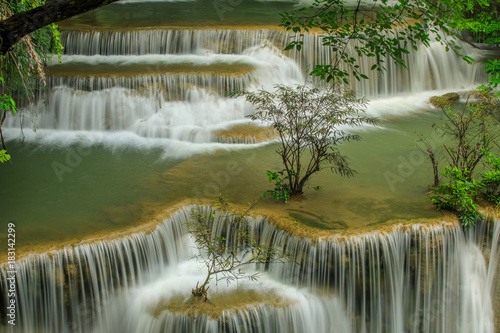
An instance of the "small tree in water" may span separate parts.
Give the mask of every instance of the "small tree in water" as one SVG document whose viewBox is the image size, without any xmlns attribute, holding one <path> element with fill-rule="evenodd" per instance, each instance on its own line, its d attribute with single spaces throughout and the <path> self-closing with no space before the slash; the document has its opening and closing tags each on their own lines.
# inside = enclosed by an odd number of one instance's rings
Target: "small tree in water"
<svg viewBox="0 0 500 333">
<path fill-rule="evenodd" d="M 364 123 L 374 124 L 376 119 L 363 116 L 366 103 L 363 99 L 357 99 L 353 90 L 348 90 L 340 85 L 334 85 L 328 89 L 312 88 L 302 85 L 294 87 L 283 85 L 277 85 L 275 91 L 271 92 L 262 90 L 255 92 L 243 92 L 238 95 L 245 95 L 247 101 L 253 104 L 255 112 L 251 119 L 262 121 L 271 125 L 276 129 L 280 145 L 276 152 L 281 156 L 284 167 L 284 178 L 279 177 L 278 173 L 268 171 L 269 178 L 280 181 L 281 186 L 288 190 L 290 196 L 302 194 L 304 186 L 313 174 L 325 168 L 329 168 L 340 175 L 349 177 L 354 175 L 355 171 L 351 169 L 347 161 L 346 156 L 342 155 L 338 147 L 343 142 L 360 140 L 360 135 L 344 132 L 345 128 L 359 126 Z M 279 190 L 267 191 L 276 198 L 280 198 L 275 195 Z"/>
<path fill-rule="evenodd" d="M 500 203 L 500 195 L 498 190 L 500 186 L 499 168 L 500 162 L 492 153 L 498 146 L 497 141 L 500 134 L 498 127 L 498 119 L 494 119 L 498 114 L 498 101 L 493 94 L 478 91 L 476 96 L 480 99 L 471 103 L 468 99 L 462 107 L 446 105 L 445 99 L 437 100 L 443 113 L 443 120 L 441 124 L 433 124 L 434 129 L 445 138 L 444 143 L 438 146 L 432 143 L 421 134 L 417 133 L 422 150 L 426 153 L 432 164 L 434 179 L 430 199 L 435 205 L 438 210 L 450 210 L 455 212 L 464 227 L 474 225 L 476 220 L 484 218 L 477 205 L 477 199 L 482 198 L 492 201 L 496 204 Z M 487 172 L 481 171 L 481 164 L 486 158 L 486 165 L 493 170 Z M 441 168 L 439 162 L 444 170 L 440 173 Z"/>
<path fill-rule="evenodd" d="M 196 288 L 192 290 L 192 295 L 197 299 L 208 301 L 209 282 L 214 278 L 218 281 L 224 281 L 228 284 L 237 280 L 247 278 L 251 280 L 257 280 L 259 273 L 248 274 L 242 268 L 247 265 L 259 263 L 283 262 L 285 257 L 271 245 L 256 244 L 258 243 L 250 237 L 250 227 L 247 220 L 249 211 L 254 207 L 250 206 L 247 210 L 240 214 L 229 211 L 229 206 L 224 196 L 218 195 L 216 207 L 223 213 L 219 216 L 213 213 L 205 214 L 198 208 L 192 209 L 191 214 L 193 220 L 189 225 L 189 230 L 200 252 L 194 256 L 199 262 L 205 263 L 207 270 L 207 275 L 202 284 L 198 282 Z M 217 218 L 223 219 L 225 223 L 215 223 Z"/>
</svg>

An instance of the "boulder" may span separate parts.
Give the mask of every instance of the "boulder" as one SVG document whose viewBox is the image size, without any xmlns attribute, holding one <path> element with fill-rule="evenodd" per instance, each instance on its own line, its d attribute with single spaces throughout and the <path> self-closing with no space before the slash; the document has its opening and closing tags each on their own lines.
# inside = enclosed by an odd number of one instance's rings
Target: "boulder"
<svg viewBox="0 0 500 333">
<path fill-rule="evenodd" d="M 461 96 L 457 93 L 448 93 L 441 96 L 434 96 L 430 98 L 430 102 L 433 106 L 438 107 L 443 107 L 443 106 L 452 104 L 459 101 L 460 97 Z"/>
</svg>

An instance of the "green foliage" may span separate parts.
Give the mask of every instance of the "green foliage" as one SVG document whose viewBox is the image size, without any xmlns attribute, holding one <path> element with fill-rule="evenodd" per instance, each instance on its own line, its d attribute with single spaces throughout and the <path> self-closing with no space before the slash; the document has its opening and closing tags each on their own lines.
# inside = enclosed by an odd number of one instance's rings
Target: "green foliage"
<svg viewBox="0 0 500 333">
<path fill-rule="evenodd" d="M 61 34 L 56 24 L 52 24 L 48 26 L 52 35 L 52 41 L 53 43 L 51 52 L 58 56 L 58 59 L 60 63 L 62 59 L 62 52 L 64 48 L 61 42 L 60 37 Z"/>
<path fill-rule="evenodd" d="M 485 172 L 482 174 L 481 189 L 482 194 L 484 198 L 496 204 L 497 206 L 500 205 L 500 155 L 496 155 L 490 152 L 485 155 L 486 157 L 485 164 L 490 170 Z"/>
<path fill-rule="evenodd" d="M 2 95 L 4 96 L 0 96 L 0 111 L 12 111 L 15 115 L 17 109 L 15 101 L 12 98 L 12 97 L 6 94 Z"/>
<path fill-rule="evenodd" d="M 11 96 L 16 100 L 27 95 L 28 99 L 33 99 L 36 91 L 45 84 L 45 80 L 44 67 L 50 60 L 53 54 L 60 56 L 63 48 L 60 39 L 60 33 L 54 23 L 30 34 L 14 45 L 12 49 L 4 55 L 0 56 L 0 70 L 3 76 L 6 80 L 6 84 L 1 92 Z M 7 17 L 26 10 L 37 7 L 44 4 L 45 0 L 13 0 L 8 2 L 3 0 L 0 4 L 0 11 Z"/>
<path fill-rule="evenodd" d="M 498 204 L 498 190 L 500 183 L 500 159 L 490 153 L 496 144 L 499 133 L 498 122 L 493 116 L 498 110 L 496 100 L 490 93 L 476 92 L 479 99 L 473 102 L 468 102 L 461 108 L 453 108 L 445 105 L 441 109 L 443 113 L 443 123 L 433 125 L 434 129 L 445 138 L 444 143 L 438 147 L 434 147 L 420 134 L 420 140 L 423 144 L 422 150 L 427 154 L 432 163 L 434 175 L 434 185 L 431 191 L 434 195 L 430 198 L 438 210 L 447 209 L 455 212 L 464 226 L 469 226 L 478 218 L 482 217 L 473 200 L 481 196 Z M 485 158 L 492 171 L 483 174 L 479 173 L 481 181 L 475 181 L 474 174 L 478 175 L 477 168 Z M 438 161 L 442 164 L 444 170 L 440 176 L 446 180 L 440 185 L 438 166 Z"/>
<path fill-rule="evenodd" d="M 342 155 L 338 147 L 341 143 L 360 140 L 360 135 L 343 132 L 342 127 L 356 127 L 365 123 L 373 124 L 376 119 L 364 117 L 365 101 L 356 97 L 353 91 L 344 89 L 340 84 L 335 84 L 328 89 L 312 88 L 302 85 L 295 86 L 277 85 L 273 92 L 262 90 L 254 92 L 241 92 L 237 95 L 244 95 L 247 101 L 254 105 L 255 113 L 249 118 L 269 124 L 277 131 L 279 144 L 276 151 L 282 160 L 284 168 L 283 174 L 277 173 L 268 174 L 271 181 L 276 180 L 279 184 L 276 189 L 269 194 L 273 193 L 280 198 L 302 194 L 305 185 L 312 175 L 324 168 L 328 168 L 333 172 L 349 177 L 354 175 L 355 171 L 350 168 L 346 157 Z"/>
<path fill-rule="evenodd" d="M 227 198 L 220 193 L 220 194 L 216 196 L 215 200 L 216 200 L 215 206 L 217 210 L 224 212 L 228 212 L 229 210 L 229 202 L 228 204 Z"/>
<path fill-rule="evenodd" d="M 429 198 L 436 206 L 437 210 L 449 210 L 455 212 L 458 216 L 463 226 L 467 227 L 475 224 L 476 219 L 485 218 L 478 210 L 477 206 L 474 201 L 478 194 L 481 184 L 471 177 L 469 169 L 459 169 L 456 167 L 444 166 L 443 176 L 448 179 L 448 182 L 444 182 L 439 186 L 432 188 L 431 192 L 434 195 Z"/>
<path fill-rule="evenodd" d="M 492 93 L 496 98 L 500 97 L 500 92 L 494 92 L 494 89 L 497 88 L 500 83 L 500 59 L 489 59 L 483 64 L 485 65 L 484 69 L 488 75 L 488 85 L 480 85 L 477 89 L 484 94 L 480 95 L 481 99 L 485 100 L 485 94 Z M 498 107 L 498 99 L 496 103 Z M 491 106 L 491 99 L 489 98 Z"/>
<path fill-rule="evenodd" d="M 489 82 L 488 87 L 492 89 L 496 88 L 500 83 L 500 60 L 498 59 L 490 59 L 485 62 L 485 70 L 489 76 Z"/>
<path fill-rule="evenodd" d="M 2 96 L 0 96 L 0 112 L 3 111 L 12 111 L 15 115 L 17 110 L 17 109 L 15 101 L 14 101 L 10 95 L 5 94 Z M 4 79 L 1 77 L 0 76 L 0 81 L 3 85 L 4 82 Z"/>
<path fill-rule="evenodd" d="M 444 136 L 449 137 L 449 142 L 444 143 L 441 147 L 443 151 L 443 157 L 447 165 L 451 167 L 455 167 L 460 170 L 468 170 L 471 177 L 476 167 L 482 160 L 487 152 L 491 150 L 499 135 L 498 122 L 491 116 L 487 105 L 482 102 L 468 102 L 461 108 L 454 108 L 450 106 L 445 106 L 441 107 L 445 121 L 439 125 L 434 123 L 433 127 Z"/>
<path fill-rule="evenodd" d="M 485 89 L 478 89 L 472 92 L 474 99 L 474 105 L 487 116 L 488 123 L 500 124 L 500 93 L 493 91 L 491 87 L 485 87 Z"/>
<path fill-rule="evenodd" d="M 3 134 L 1 130 L 1 125 L 5 116 L 6 112 L 12 111 L 15 114 L 17 110 L 16 104 L 12 97 L 6 94 L 2 95 L 4 96 L 0 96 L 0 138 L 4 149 L 0 150 L 0 162 L 3 163 L 11 160 L 11 156 L 7 153 L 6 148 L 4 143 Z M 4 79 L 0 76 L 0 83 L 4 84 Z"/>
<path fill-rule="evenodd" d="M 429 46 L 431 39 L 430 35 L 450 49 L 460 55 L 460 46 L 456 44 L 457 34 L 449 28 L 449 17 L 447 13 L 456 9 L 448 9 L 431 0 L 427 1 L 396 0 L 398 1 L 376 0 L 368 3 L 358 0 L 353 3 L 342 0 L 315 0 L 311 6 L 282 14 L 282 26 L 289 31 L 297 33 L 297 39 L 291 42 L 285 49 L 302 49 L 301 33 L 317 29 L 323 30 L 322 44 L 332 50 L 332 60 L 327 64 L 318 64 L 310 74 L 330 82 L 338 80 L 349 83 L 351 75 L 357 80 L 368 78 L 368 70 L 361 67 L 355 57 L 366 57 L 372 59 L 371 70 L 385 71 L 385 60 L 389 59 L 401 66 L 406 67 L 406 56 L 411 48 L 418 49 L 419 45 Z M 465 55 L 461 55 L 466 61 L 471 62 L 471 58 Z"/>
<path fill-rule="evenodd" d="M 10 161 L 11 157 L 7 152 L 6 150 L 0 150 L 0 162 L 3 163 L 9 161 Z"/>
<path fill-rule="evenodd" d="M 282 199 L 287 203 L 289 199 L 291 191 L 288 183 L 287 182 L 289 179 L 288 175 L 285 175 L 286 169 L 281 170 L 283 171 L 271 171 L 267 170 L 266 174 L 269 178 L 269 182 L 275 182 L 275 188 L 272 190 L 268 190 L 264 192 L 261 196 L 261 198 L 265 197 L 269 195 L 278 201 Z M 293 173 L 293 169 L 289 170 Z"/>
<path fill-rule="evenodd" d="M 446 0 L 441 3 L 448 8 L 454 9 L 448 12 L 448 19 L 450 27 L 461 30 L 467 30 L 475 34 L 478 41 L 492 44 L 496 44 L 500 42 L 500 22 L 498 19 L 498 13 L 500 9 L 500 4 L 494 0 L 469 0 L 465 1 L 461 0 Z"/>
<path fill-rule="evenodd" d="M 348 84 L 352 78 L 359 80 L 368 78 L 371 70 L 384 71 L 387 60 L 406 68 L 407 55 L 412 48 L 416 50 L 421 46 L 429 46 L 431 38 L 446 46 L 446 50 L 452 50 L 470 64 L 474 60 L 462 52 L 456 40 L 461 38 L 459 30 L 469 30 L 482 42 L 493 44 L 500 44 L 500 21 L 498 17 L 500 6 L 499 1 L 477 0 L 445 0 L 441 1 L 427 0 L 375 0 L 368 2 L 357 0 L 353 2 L 341 0 L 315 0 L 311 6 L 301 8 L 289 13 L 282 14 L 281 26 L 288 30 L 296 33 L 295 40 L 291 41 L 285 49 L 296 49 L 300 51 L 304 44 L 303 32 L 322 30 L 322 46 L 330 48 L 332 54 L 327 63 L 316 64 L 310 74 L 328 82 L 333 81 L 340 81 Z M 490 90 L 497 87 L 500 82 L 500 65 L 498 60 L 489 60 L 485 66 L 490 78 L 489 85 L 480 88 Z M 358 58 L 370 58 L 371 66 L 365 68 L 359 63 Z"/>
<path fill-rule="evenodd" d="M 63 48 L 60 39 L 60 33 L 55 24 L 51 24 L 26 36 L 13 46 L 5 55 L 0 55 L 0 80 L 2 84 L 0 88 L 0 135 L 3 148 L 6 150 L 5 143 L 1 129 L 3 123 L 8 112 L 12 112 L 15 114 L 17 110 L 16 100 L 19 102 L 27 99 L 29 103 L 34 101 L 35 93 L 45 86 L 45 79 L 44 68 L 52 56 L 52 52 L 58 55 L 60 61 Z M 11 1 L 0 1 L 0 11 L 3 17 L 9 17 L 20 12 L 34 8 L 44 4 L 46 0 L 9 0 Z M 11 157 L 5 153 L 2 156 L 2 163 Z"/>
<path fill-rule="evenodd" d="M 259 273 L 248 274 L 241 269 L 246 265 L 262 263 L 267 264 L 271 262 L 284 262 L 284 256 L 272 246 L 258 243 L 250 237 L 250 226 L 246 218 L 253 206 L 241 213 L 228 211 L 229 205 L 225 197 L 220 194 L 216 197 L 217 205 L 225 210 L 219 214 L 214 213 L 204 214 L 199 207 L 191 210 L 192 219 L 187 226 L 200 252 L 194 256 L 200 262 L 204 263 L 207 268 L 207 275 L 200 287 L 199 282 L 192 292 L 193 296 L 207 300 L 210 281 L 215 278 L 217 282 L 224 281 L 228 284 L 239 279 L 246 278 L 253 281 L 258 278 Z M 225 225 L 223 228 L 217 228 L 216 221 Z"/>
<path fill-rule="evenodd" d="M 440 6 L 446 8 L 445 12 L 442 16 L 446 23 L 450 28 L 465 31 L 471 31 L 474 41 L 491 44 L 500 44 L 500 22 L 499 18 L 500 4 L 497 0 L 445 0 L 440 2 Z M 496 88 L 500 81 L 500 62 L 495 58 L 494 60 L 489 60 L 485 63 L 486 67 L 485 69 L 489 75 L 489 82 L 488 86 L 481 86 L 480 89 L 489 89 Z"/>
</svg>

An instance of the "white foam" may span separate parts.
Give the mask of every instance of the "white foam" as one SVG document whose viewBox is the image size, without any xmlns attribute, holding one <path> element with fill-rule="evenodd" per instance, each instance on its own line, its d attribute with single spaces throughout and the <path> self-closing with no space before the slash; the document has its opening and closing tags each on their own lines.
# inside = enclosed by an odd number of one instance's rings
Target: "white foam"
<svg viewBox="0 0 500 333">
<path fill-rule="evenodd" d="M 152 138 L 146 138 L 127 131 L 111 132 L 87 131 L 72 131 L 50 130 L 40 129 L 35 132 L 30 129 L 25 129 L 21 135 L 18 129 L 5 129 L 3 131 L 6 141 L 21 140 L 27 143 L 32 143 L 43 146 L 52 147 L 67 147 L 73 145 L 101 145 L 112 151 L 118 151 L 124 149 L 136 149 L 137 151 L 156 150 L 161 150 L 161 159 L 184 159 L 199 154 L 207 154 L 214 153 L 218 151 L 229 151 L 251 149 L 265 145 L 268 143 L 250 144 L 242 144 L 204 143 L 195 143 L 170 139 Z"/>
<path fill-rule="evenodd" d="M 158 54 L 142 55 L 112 55 L 108 56 L 96 55 L 91 56 L 75 55 L 63 55 L 61 64 L 56 57 L 52 59 L 50 66 L 60 66 L 66 64 L 97 65 L 143 65 L 145 66 L 150 65 L 163 64 L 170 65 L 187 64 L 195 66 L 205 66 L 223 64 L 243 64 L 255 66 L 262 65 L 252 57 L 240 55 L 223 54 L 211 54 L 207 53 L 200 55 L 189 54 L 175 55 L 170 54 L 162 55 Z"/>
</svg>

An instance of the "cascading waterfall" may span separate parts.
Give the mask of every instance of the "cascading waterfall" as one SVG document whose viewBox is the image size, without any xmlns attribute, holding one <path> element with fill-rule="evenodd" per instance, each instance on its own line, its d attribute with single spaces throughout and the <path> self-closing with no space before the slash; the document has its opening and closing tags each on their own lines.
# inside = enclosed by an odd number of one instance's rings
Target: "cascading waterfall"
<svg viewBox="0 0 500 333">
<path fill-rule="evenodd" d="M 198 143 L 205 143 L 214 141 L 213 132 L 230 126 L 232 122 L 241 123 L 252 111 L 242 98 L 234 99 L 225 97 L 227 92 L 245 89 L 270 88 L 279 83 L 298 84 L 304 82 L 303 75 L 294 61 L 284 56 L 273 46 L 255 46 L 244 50 L 240 56 L 218 56 L 215 61 L 217 66 L 226 63 L 240 62 L 254 67 L 253 71 L 241 75 L 213 74 L 159 74 L 148 75 L 147 70 L 143 75 L 122 77 L 48 76 L 49 93 L 34 108 L 38 120 L 37 124 L 39 129 L 110 132 L 121 131 L 132 133 L 140 137 L 170 139 Z M 189 61 L 194 68 L 206 65 L 208 57 L 198 56 L 170 56 L 167 61 L 178 63 Z M 20 126 L 23 116 L 8 118 L 4 127 L 16 128 Z M 126 61 L 123 57 L 114 58 L 104 57 L 100 60 L 109 65 Z M 140 65 L 143 59 L 134 55 L 133 62 Z M 79 58 L 75 58 L 76 66 L 86 66 Z M 90 59 L 86 65 L 99 64 L 99 60 Z M 165 61 L 162 57 L 154 57 L 153 61 Z M 63 58 L 70 64 L 72 59 Z M 208 61 L 209 69 L 213 63 Z"/>
<path fill-rule="evenodd" d="M 250 219 L 251 235 L 257 242 L 273 245 L 292 256 L 292 261 L 284 264 L 274 263 L 266 267 L 249 267 L 267 271 L 256 284 L 240 282 L 239 287 L 274 293 L 287 301 L 287 306 L 255 305 L 226 311 L 216 320 L 203 315 L 193 318 L 186 314 L 165 311 L 153 316 L 151 309 L 159 301 L 179 294 L 187 297 L 194 283 L 204 276 L 195 262 L 187 260 L 194 244 L 187 238 L 183 222 L 188 220 L 191 207 L 186 207 L 165 221 L 151 234 L 138 234 L 127 238 L 72 247 L 50 254 L 34 255 L 16 263 L 18 315 L 22 322 L 16 327 L 16 332 L 299 332 L 413 332 L 417 333 L 462 332 L 494 333 L 494 316 L 491 296 L 499 262 L 500 221 L 478 222 L 477 226 L 463 232 L 459 226 L 447 224 L 428 226 L 419 225 L 396 226 L 388 233 L 376 232 L 329 240 L 302 239 L 277 228 L 265 219 Z M 223 235 L 233 224 L 224 216 L 205 206 L 202 211 L 206 216 L 216 213 L 213 231 Z M 7 300 L 6 267 L 0 273 L 1 301 L 5 306 Z M 224 291 L 224 287 L 212 286 L 212 290 Z"/>
<path fill-rule="evenodd" d="M 260 304 L 226 310 L 216 319 L 203 314 L 194 318 L 186 313 L 165 310 L 155 314 L 152 308 L 175 297 L 188 297 L 196 282 L 203 278 L 202 264 L 189 260 L 195 248 L 184 227 L 192 207 L 186 207 L 167 219 L 151 234 L 141 233 L 119 239 L 69 247 L 59 251 L 31 256 L 15 263 L 18 325 L 14 328 L 6 323 L 8 268 L 0 266 L 0 330 L 10 332 L 96 332 L 232 332 L 452 333 L 495 333 L 492 296 L 499 262 L 500 221 L 482 222 L 465 232 L 456 224 L 396 226 L 389 232 L 375 232 L 335 239 L 310 239 L 297 237 L 277 228 L 265 219 L 250 219 L 253 239 L 263 244 L 271 244 L 292 257 L 294 263 L 261 265 L 248 270 L 264 272 L 258 282 L 252 283 L 241 281 L 226 289 L 213 284 L 210 290 L 237 294 L 244 289 L 274 295 L 283 301 L 283 305 Z M 329 63 L 333 55 L 330 49 L 322 46 L 320 33 L 305 33 L 303 50 L 282 51 L 294 34 L 277 30 L 211 29 L 127 29 L 123 31 L 64 31 L 61 38 L 65 48 L 62 64 L 52 63 L 48 71 L 47 88 L 40 91 L 38 104 L 8 117 L 2 128 L 8 140 L 16 137 L 23 119 L 35 114 L 40 142 L 52 145 L 76 144 L 87 138 L 91 144 L 108 143 L 129 145 L 136 140 L 148 147 L 176 146 L 167 157 L 187 157 L 193 152 L 213 151 L 223 143 L 254 143 L 253 139 L 217 137 L 216 133 L 247 122 L 246 117 L 254 111 L 240 98 L 227 98 L 227 92 L 243 89 L 270 89 L 277 84 L 304 84 L 307 72 L 316 64 Z M 352 83 L 358 94 L 376 100 L 370 105 L 369 113 L 382 112 L 401 115 L 406 109 L 387 97 L 400 97 L 415 112 L 415 95 L 422 93 L 425 100 L 437 90 L 453 91 L 470 89 L 485 79 L 479 65 L 470 66 L 438 43 L 431 43 L 430 48 L 411 49 L 406 57 L 408 69 L 399 68 L 387 60 L 385 74 L 373 73 L 368 80 Z M 217 213 L 213 232 L 224 233 L 231 225 L 226 216 Z M 360 68 L 367 72 L 373 63 L 371 59 L 359 59 Z M 214 211 L 206 206 L 203 213 L 210 215 Z"/>
<path fill-rule="evenodd" d="M 383 58 L 386 69 L 383 73 L 369 70 L 375 63 L 374 58 L 364 57 L 360 58 L 356 56 L 355 46 L 354 42 L 348 45 L 347 52 L 355 57 L 362 73 L 367 73 L 370 79 L 351 82 L 351 88 L 357 91 L 360 96 L 365 96 L 371 99 L 377 99 L 400 95 L 417 93 L 432 90 L 452 89 L 456 90 L 471 89 L 480 82 L 485 81 L 485 76 L 481 66 L 468 64 L 457 55 L 452 52 L 447 52 L 445 47 L 438 42 L 431 42 L 428 48 L 420 45 L 418 49 L 408 48 L 409 54 L 403 56 L 408 69 L 396 65 L 389 57 Z M 334 54 L 330 48 L 322 46 L 321 34 L 304 34 L 300 39 L 305 43 L 301 51 L 294 51 L 290 56 L 294 59 L 304 68 L 310 69 L 319 64 L 330 64 Z M 484 55 L 465 44 L 464 49 L 473 58 L 481 59 Z"/>
<path fill-rule="evenodd" d="M 162 75 L 135 76 L 129 77 L 59 77 L 49 76 L 47 79 L 47 85 L 53 89 L 64 87 L 72 88 L 76 92 L 83 91 L 83 92 L 104 90 L 114 88 L 123 88 L 129 90 L 133 93 L 137 90 L 136 94 L 142 91 L 146 93 L 158 95 L 164 94 L 170 100 L 186 100 L 189 89 L 193 87 L 206 88 L 209 92 L 213 92 L 222 97 L 228 91 L 235 91 L 240 90 L 249 85 L 255 78 L 250 74 L 244 74 L 240 76 L 199 74 L 167 74 Z"/>
<path fill-rule="evenodd" d="M 292 39 L 300 39 L 305 43 L 301 51 L 291 50 L 287 54 L 305 70 L 310 70 L 318 64 L 329 64 L 334 54 L 329 47 L 322 47 L 321 33 L 306 33 L 302 36 L 284 31 L 261 30 L 148 30 L 146 31 L 105 31 L 101 32 L 71 31 L 63 33 L 67 54 L 100 55 L 109 55 L 126 54 L 130 55 L 153 54 L 203 54 L 207 52 L 218 54 L 242 54 L 247 48 L 263 45 L 273 45 L 282 50 Z M 486 78 L 480 66 L 470 66 L 458 56 L 446 50 L 439 42 L 433 42 L 429 48 L 421 47 L 417 52 L 411 48 L 406 58 L 408 69 L 399 67 L 386 58 L 387 72 L 381 75 L 373 71 L 369 81 L 362 81 L 352 86 L 363 96 L 374 98 L 384 97 L 400 93 L 419 92 L 427 90 L 454 89 L 470 88 Z M 363 72 L 369 73 L 374 60 L 366 57 L 357 60 Z M 472 58 L 482 58 L 481 52 L 469 49 L 466 44 L 464 47 Z M 354 45 L 350 44 L 351 54 L 355 54 Z"/>
<path fill-rule="evenodd" d="M 166 101 L 161 97 L 149 95 L 140 95 L 124 88 L 113 88 L 97 91 L 92 94 L 87 94 L 67 88 L 62 87 L 52 90 L 50 103 L 38 110 L 38 122 L 39 128 L 79 131 L 91 130 L 96 131 L 129 131 L 145 138 L 166 138 L 192 142 L 209 142 L 211 137 L 211 129 L 219 129 L 221 122 L 226 123 L 239 120 L 252 113 L 247 105 L 240 100 L 232 99 L 221 100 L 217 96 L 207 93 L 206 90 L 194 88 L 184 91 L 187 98 L 183 101 Z M 200 109 L 206 112 L 202 115 L 198 114 Z"/>
<path fill-rule="evenodd" d="M 156 30 L 118 31 L 64 31 L 61 35 L 61 41 L 65 46 L 64 54 L 71 55 L 134 55 L 157 54 L 202 54 L 208 51 L 217 54 L 242 54 L 245 49 L 267 43 L 275 44 L 278 48 L 284 46 L 289 36 L 287 32 L 267 30 L 232 30 L 228 29 L 218 30 L 209 29 L 205 30 Z"/>
<path fill-rule="evenodd" d="M 134 135 L 138 138 L 168 139 L 199 143 L 222 142 L 213 132 L 229 127 L 236 122 L 246 122 L 245 117 L 252 112 L 242 99 L 235 101 L 225 97 L 227 92 L 240 90 L 271 89 L 276 84 L 304 84 L 306 72 L 318 63 L 329 63 L 333 55 L 330 49 L 321 45 L 321 34 L 307 33 L 303 35 L 304 45 L 301 51 L 282 51 L 285 45 L 296 35 L 288 32 L 268 30 L 224 30 L 202 29 L 190 30 L 155 29 L 151 30 L 105 31 L 63 31 L 62 39 L 65 48 L 62 65 L 55 60 L 51 67 L 55 73 L 48 76 L 46 93 L 42 91 L 39 104 L 31 110 L 25 110 L 17 117 L 9 116 L 4 126 L 7 138 L 14 139 L 8 128 L 20 128 L 23 118 L 37 114 L 36 128 L 52 131 L 88 131 L 106 134 L 118 131 Z M 459 90 L 472 88 L 484 79 L 480 66 L 468 64 L 436 42 L 417 51 L 412 49 L 406 57 L 408 69 L 401 68 L 386 60 L 387 71 L 383 74 L 373 72 L 369 80 L 352 83 L 360 95 L 375 99 L 401 95 L 413 95 L 432 90 Z M 369 72 L 373 59 L 363 58 L 358 60 L 362 70 Z M 224 139 L 223 142 L 247 142 L 239 140 Z M 193 103 L 193 94 L 201 98 Z M 177 65 L 183 68 L 180 73 L 176 73 Z M 178 122 L 184 113 L 189 116 Z M 230 67 L 233 73 L 224 73 Z"/>
<path fill-rule="evenodd" d="M 17 293 L 19 321 L 14 332 L 92 332 L 95 322 L 106 318 L 113 309 L 109 305 L 110 299 L 122 289 L 131 288 L 148 281 L 159 273 L 164 265 L 168 265 L 187 258 L 187 252 L 183 240 L 185 232 L 182 222 L 186 220 L 186 211 L 182 209 L 149 234 L 139 233 L 125 238 L 108 241 L 103 241 L 72 247 L 67 247 L 57 252 L 30 256 L 24 260 L 16 262 L 17 282 Z M 1 297 L 0 301 L 2 318 L 7 318 L 4 312 L 8 303 L 7 292 L 7 269 L 2 269 L 0 273 Z"/>
</svg>

